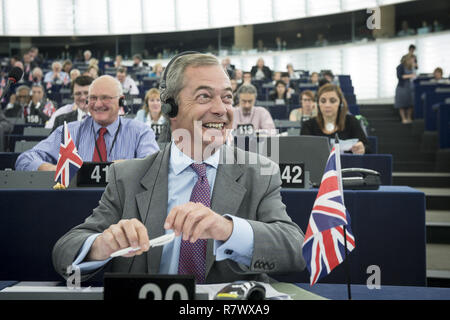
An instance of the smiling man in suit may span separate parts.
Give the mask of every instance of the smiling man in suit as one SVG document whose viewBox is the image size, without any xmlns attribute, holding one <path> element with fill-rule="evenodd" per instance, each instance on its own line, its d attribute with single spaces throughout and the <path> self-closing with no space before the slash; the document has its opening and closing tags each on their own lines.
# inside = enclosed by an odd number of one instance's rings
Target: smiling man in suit
<svg viewBox="0 0 450 320">
<path fill-rule="evenodd" d="M 66 268 L 72 265 L 80 268 L 83 281 L 103 269 L 113 272 L 167 274 L 194 274 L 198 283 L 214 283 L 248 279 L 270 281 L 266 273 L 277 272 L 301 271 L 305 265 L 301 250 L 303 233 L 287 214 L 280 194 L 281 182 L 277 165 L 268 159 L 256 154 L 256 164 L 241 163 L 249 154 L 244 151 L 226 145 L 227 135 L 233 124 L 232 93 L 230 80 L 215 56 L 196 53 L 182 53 L 170 61 L 161 82 L 161 98 L 163 109 L 169 117 L 172 131 L 172 141 L 159 152 L 144 159 L 121 162 L 111 166 L 109 182 L 98 206 L 84 223 L 74 228 L 61 238 L 54 247 L 53 260 L 56 270 L 66 278 Z M 173 232 L 177 236 L 174 241 L 162 247 L 149 248 L 149 239 Z M 121 257 L 109 258 L 114 251 L 132 246 L 138 250 Z"/>
</svg>

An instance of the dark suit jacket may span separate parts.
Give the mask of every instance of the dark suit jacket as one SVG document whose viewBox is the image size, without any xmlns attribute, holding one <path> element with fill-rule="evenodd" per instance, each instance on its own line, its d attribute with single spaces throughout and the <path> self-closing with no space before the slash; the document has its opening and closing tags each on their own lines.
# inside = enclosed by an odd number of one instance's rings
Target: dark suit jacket
<svg viewBox="0 0 450 320">
<path fill-rule="evenodd" d="M 60 115 L 55 118 L 54 125 L 52 129 L 52 132 L 61 125 L 63 125 L 65 120 L 68 123 L 73 121 L 77 121 L 78 117 L 78 111 L 76 110 Z"/>
<path fill-rule="evenodd" d="M 272 72 L 269 67 L 265 66 L 264 65 L 262 70 L 265 76 L 265 79 L 263 80 L 272 80 Z M 258 70 L 258 68 L 257 66 L 253 66 L 251 70 L 252 79 L 255 79 L 255 76 Z"/>
<path fill-rule="evenodd" d="M 257 155 L 257 164 L 237 164 L 236 159 L 248 159 L 249 154 L 240 149 L 224 146 L 221 150 L 222 159 L 218 168 L 211 201 L 211 209 L 220 214 L 226 213 L 247 219 L 252 228 L 254 236 L 253 254 L 250 268 L 230 260 L 216 261 L 213 252 L 213 239 L 208 239 L 206 262 L 206 283 L 230 282 L 238 280 L 252 280 L 268 281 L 267 272 L 278 272 L 301 271 L 305 265 L 301 250 L 303 239 L 303 233 L 287 214 L 280 195 L 281 181 L 278 166 L 267 158 Z M 56 243 L 53 252 L 53 261 L 56 271 L 66 278 L 66 267 L 72 264 L 85 241 L 91 234 L 100 233 L 120 220 L 136 218 L 145 223 L 150 239 L 163 235 L 165 231 L 163 225 L 167 215 L 168 195 L 168 180 L 170 149 L 169 143 L 165 149 L 143 159 L 131 160 L 113 164 L 109 171 L 109 183 L 97 207 L 84 223 L 71 230 Z M 158 273 L 161 259 L 162 247 L 150 248 L 147 253 L 133 258 L 117 257 L 108 262 L 105 272 Z M 93 276 L 98 270 L 92 274 L 82 275 L 83 281 Z"/>
<path fill-rule="evenodd" d="M 39 106 L 37 109 L 31 101 L 30 103 L 30 113 L 25 119 L 25 123 L 46 124 L 44 123 L 50 119 L 43 111 L 45 105 L 45 101 L 41 101 Z M 24 118 L 24 109 L 19 103 L 15 103 L 12 108 L 4 110 L 7 117 L 11 117 Z"/>
</svg>

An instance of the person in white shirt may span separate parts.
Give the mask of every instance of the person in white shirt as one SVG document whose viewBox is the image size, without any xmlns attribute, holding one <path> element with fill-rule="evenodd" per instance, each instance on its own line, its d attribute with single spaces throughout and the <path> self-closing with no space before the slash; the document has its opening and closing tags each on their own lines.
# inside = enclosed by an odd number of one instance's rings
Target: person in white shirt
<svg viewBox="0 0 450 320">
<path fill-rule="evenodd" d="M 52 63 L 52 71 L 47 72 L 45 75 L 44 79 L 44 83 L 46 83 L 47 89 L 50 85 L 48 84 L 64 85 L 68 84 L 70 81 L 69 75 L 66 72 L 62 71 L 62 65 L 60 62 L 56 61 Z"/>
<path fill-rule="evenodd" d="M 124 94 L 137 95 L 139 94 L 139 90 L 135 82 L 131 77 L 127 75 L 127 71 L 126 67 L 119 67 L 116 73 L 116 77 L 122 85 L 123 91 Z"/>
</svg>

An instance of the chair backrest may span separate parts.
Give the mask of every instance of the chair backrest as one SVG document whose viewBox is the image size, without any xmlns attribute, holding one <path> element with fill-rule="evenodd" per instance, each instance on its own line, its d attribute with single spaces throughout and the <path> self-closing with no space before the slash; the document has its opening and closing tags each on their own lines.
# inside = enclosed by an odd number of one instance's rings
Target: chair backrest
<svg viewBox="0 0 450 320">
<path fill-rule="evenodd" d="M 16 117 L 6 117 L 6 119 L 14 125 L 19 124 L 25 124 L 25 119 Z"/>
<path fill-rule="evenodd" d="M 262 144 L 262 154 L 281 164 L 305 163 L 304 164 L 305 171 L 309 171 L 311 183 L 315 186 L 319 186 L 323 175 L 325 166 L 331 150 L 328 138 L 319 136 L 305 136 L 307 135 L 298 136 L 294 136 L 266 137 L 265 140 Z M 273 148 L 277 149 L 276 145 L 278 142 L 278 159 L 276 159 L 277 155 L 272 155 Z"/>
<path fill-rule="evenodd" d="M 34 147 L 35 145 L 39 143 L 39 141 L 27 141 L 21 140 L 23 141 L 16 141 L 15 144 L 14 152 L 21 153 L 30 149 Z"/>
<path fill-rule="evenodd" d="M 49 129 L 42 127 L 26 127 L 25 126 L 23 135 L 26 136 L 47 136 L 51 133 L 51 129 Z"/>
</svg>

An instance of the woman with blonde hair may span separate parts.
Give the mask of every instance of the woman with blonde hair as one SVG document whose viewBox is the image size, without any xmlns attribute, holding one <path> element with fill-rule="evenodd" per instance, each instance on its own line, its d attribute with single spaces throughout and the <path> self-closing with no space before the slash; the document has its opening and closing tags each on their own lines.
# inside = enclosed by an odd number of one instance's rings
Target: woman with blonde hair
<svg viewBox="0 0 450 320">
<path fill-rule="evenodd" d="M 144 104 L 141 109 L 137 113 L 135 119 L 145 123 L 151 126 L 152 124 L 161 125 L 166 123 L 166 120 L 162 114 L 161 108 L 160 91 L 155 88 L 151 88 L 146 94 L 144 100 Z"/>
<path fill-rule="evenodd" d="M 416 77 L 415 70 L 415 59 L 413 55 L 410 55 L 402 59 L 401 63 L 398 65 L 396 70 L 397 74 L 398 82 L 395 93 L 395 100 L 394 107 L 399 110 L 399 114 L 401 118 L 402 124 L 407 124 L 412 122 L 414 98 L 413 97 L 413 81 Z"/>
<path fill-rule="evenodd" d="M 345 98 L 341 90 L 338 86 L 331 84 L 325 84 L 319 88 L 317 95 L 318 107 L 318 112 L 317 116 L 303 123 L 301 130 L 302 135 L 326 136 L 334 140 L 336 132 L 340 140 L 357 139 L 358 141 L 352 146 L 350 151 L 355 154 L 361 154 L 368 153 L 369 149 L 367 138 L 358 120 L 352 115 L 348 113 L 348 106 Z"/>
</svg>

